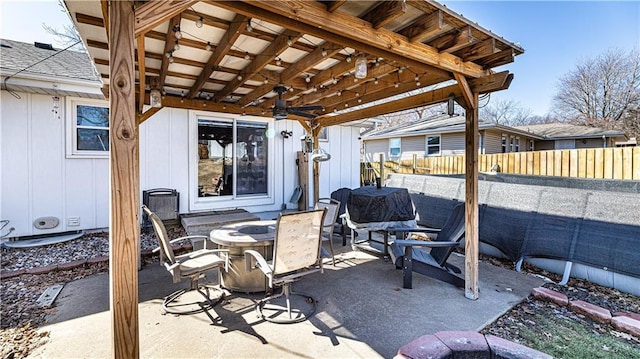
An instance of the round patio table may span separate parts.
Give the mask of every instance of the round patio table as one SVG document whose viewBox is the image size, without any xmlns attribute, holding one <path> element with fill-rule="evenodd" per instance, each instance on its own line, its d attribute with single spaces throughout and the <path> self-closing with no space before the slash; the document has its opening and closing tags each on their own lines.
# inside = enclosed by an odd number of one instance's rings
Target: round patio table
<svg viewBox="0 0 640 359">
<path fill-rule="evenodd" d="M 262 220 L 258 221 L 250 221 L 227 224 L 212 230 L 210 233 L 210 240 L 220 248 L 229 250 L 229 271 L 222 271 L 222 286 L 230 291 L 250 293 L 259 292 L 264 292 L 269 289 L 267 277 L 259 270 L 255 270 L 248 272 L 245 269 L 244 251 L 249 250 L 254 250 L 258 252 L 267 260 L 272 259 L 276 220 Z"/>
</svg>

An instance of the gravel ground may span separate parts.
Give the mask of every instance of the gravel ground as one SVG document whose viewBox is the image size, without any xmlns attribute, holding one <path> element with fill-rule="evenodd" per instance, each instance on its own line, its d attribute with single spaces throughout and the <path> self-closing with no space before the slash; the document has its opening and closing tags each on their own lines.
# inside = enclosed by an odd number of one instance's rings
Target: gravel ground
<svg viewBox="0 0 640 359">
<path fill-rule="evenodd" d="M 0 281 L 0 312 L 2 316 L 0 322 L 0 359 L 25 358 L 34 348 L 47 342 L 48 333 L 38 333 L 37 328 L 45 324 L 45 316 L 56 308 L 44 309 L 39 307 L 34 303 L 46 288 L 57 283 L 65 283 L 95 274 L 108 271 L 108 265 L 103 262 L 66 270 L 58 270 L 39 275 L 25 274 Z M 16 271 L 93 258 L 108 256 L 108 233 L 89 233 L 78 239 L 44 247 L 21 249 L 2 249 L 2 271 Z M 579 299 L 608 309 L 612 312 L 625 311 L 640 313 L 640 298 L 609 288 L 602 287 L 586 281 L 571 279 L 567 286 L 558 286 L 552 283 L 560 280 L 560 276 L 539 269 L 525 263 L 523 271 L 543 276 L 551 280 L 544 286 L 564 293 L 572 300 Z M 550 315 L 561 315 L 598 330 L 602 330 L 602 326 L 586 318 L 568 313 L 559 307 L 529 298 L 483 329 L 482 333 L 489 333 L 520 343 L 519 328 L 525 325 L 530 326 L 531 313 Z M 143 250 L 158 247 L 154 234 L 144 231 L 141 235 L 141 246 Z M 481 260 L 513 270 L 513 263 L 481 255 Z M 185 235 L 184 230 L 180 227 L 168 227 L 169 237 L 174 238 Z M 640 341 L 635 338 L 619 333 L 622 338 L 640 349 Z M 145 259 L 150 262 L 158 260 L 157 256 Z"/>
</svg>

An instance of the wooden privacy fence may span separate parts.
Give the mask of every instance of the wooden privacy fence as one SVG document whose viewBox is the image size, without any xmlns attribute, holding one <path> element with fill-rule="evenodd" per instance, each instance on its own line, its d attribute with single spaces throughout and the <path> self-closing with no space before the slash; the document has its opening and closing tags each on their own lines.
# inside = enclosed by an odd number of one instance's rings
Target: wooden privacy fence
<svg viewBox="0 0 640 359">
<path fill-rule="evenodd" d="M 584 178 L 629 180 L 640 180 L 640 147 L 621 147 L 619 148 L 597 148 L 520 152 L 479 155 L 478 166 L 480 172 L 489 172 L 499 167 L 499 172 L 513 174 L 553 176 Z M 384 161 L 382 155 L 379 162 L 362 162 L 361 167 L 361 181 L 364 185 L 369 181 L 375 182 L 375 177 L 383 177 L 390 173 L 421 174 L 465 174 L 465 156 L 423 157 L 418 158 L 415 154 L 412 158 L 396 161 Z M 382 176 L 380 172 L 381 164 L 383 169 Z"/>
</svg>

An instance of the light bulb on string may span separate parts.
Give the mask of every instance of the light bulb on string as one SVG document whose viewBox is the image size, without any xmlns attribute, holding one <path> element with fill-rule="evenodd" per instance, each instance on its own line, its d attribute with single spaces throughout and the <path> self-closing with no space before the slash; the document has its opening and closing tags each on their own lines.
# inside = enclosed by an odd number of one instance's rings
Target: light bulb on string
<svg viewBox="0 0 640 359">
<path fill-rule="evenodd" d="M 211 51 L 212 48 L 210 43 L 208 40 L 206 47 L 205 45 L 205 50 L 207 51 Z"/>
<path fill-rule="evenodd" d="M 203 26 L 203 20 L 204 20 L 202 16 L 200 16 L 198 20 L 195 21 L 195 26 L 198 28 L 202 28 Z"/>
</svg>

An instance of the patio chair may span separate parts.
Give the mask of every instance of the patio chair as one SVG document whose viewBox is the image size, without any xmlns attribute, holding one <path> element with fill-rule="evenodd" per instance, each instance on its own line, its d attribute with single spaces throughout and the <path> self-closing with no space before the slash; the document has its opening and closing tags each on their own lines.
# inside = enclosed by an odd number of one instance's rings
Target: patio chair
<svg viewBox="0 0 640 359">
<path fill-rule="evenodd" d="M 336 222 L 338 218 L 338 214 L 340 206 L 340 202 L 334 199 L 330 198 L 319 198 L 315 206 L 315 209 L 321 209 L 326 208 L 326 214 L 324 218 L 323 225 L 323 242 L 328 240 L 329 244 L 330 254 L 332 259 L 332 263 L 335 267 L 335 255 L 333 245 L 333 237 L 334 227 Z"/>
<path fill-rule="evenodd" d="M 159 251 L 161 264 L 172 274 L 173 283 L 178 283 L 184 278 L 190 279 L 190 289 L 180 289 L 167 296 L 164 300 L 162 306 L 165 313 L 178 314 L 194 314 L 203 312 L 210 309 L 224 299 L 224 292 L 220 286 L 221 269 L 228 270 L 229 264 L 228 249 L 207 249 L 208 237 L 204 236 L 183 236 L 169 241 L 166 229 L 161 219 L 144 205 L 141 207 L 151 220 L 160 247 L 153 250 Z M 172 244 L 186 239 L 204 241 L 204 248 L 179 255 L 174 254 Z M 218 285 L 199 285 L 199 279 L 205 276 L 205 272 L 216 269 L 218 273 Z M 195 290 L 204 297 L 205 301 L 187 302 L 181 303 L 182 295 Z M 216 299 L 212 299 L 210 292 L 218 293 Z"/>
<path fill-rule="evenodd" d="M 264 320 L 276 323 L 294 323 L 304 321 L 316 312 L 316 301 L 308 295 L 292 291 L 292 283 L 309 274 L 323 271 L 321 255 L 323 223 L 327 209 L 320 209 L 309 211 L 299 212 L 288 214 L 280 214 L 276 224 L 276 236 L 274 241 L 273 260 L 269 262 L 258 252 L 254 250 L 245 250 L 245 268 L 247 272 L 256 269 L 261 270 L 268 279 L 269 286 L 272 290 L 277 286 L 282 286 L 281 292 L 264 298 L 256 304 L 257 315 Z M 302 300 L 300 304 L 309 309 L 292 308 L 292 296 Z M 285 303 L 275 300 L 284 296 Z M 283 318 L 281 314 L 286 310 L 287 316 Z"/>
<path fill-rule="evenodd" d="M 345 187 L 337 189 L 330 194 L 331 198 L 340 202 L 340 207 L 338 213 L 338 218 L 335 223 L 340 227 L 340 233 L 342 237 L 342 245 L 346 247 L 347 226 L 343 217 L 344 217 L 346 210 L 346 204 L 352 189 Z"/>
<path fill-rule="evenodd" d="M 464 279 L 458 275 L 462 270 L 446 262 L 455 247 L 457 247 L 464 236 L 465 228 L 465 215 L 464 204 L 458 204 L 453 209 L 452 213 L 441 229 L 427 228 L 389 228 L 389 232 L 396 232 L 396 239 L 390 246 L 390 254 L 395 265 L 403 270 L 403 288 L 412 289 L 412 272 L 416 272 L 454 285 L 460 288 L 464 287 Z M 432 241 L 404 239 L 412 233 L 437 233 L 437 237 Z"/>
</svg>

